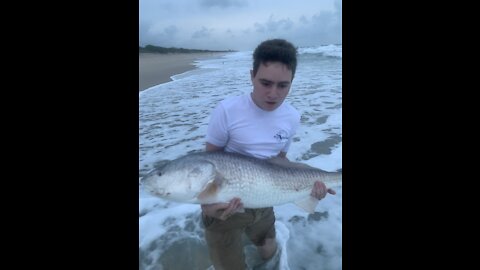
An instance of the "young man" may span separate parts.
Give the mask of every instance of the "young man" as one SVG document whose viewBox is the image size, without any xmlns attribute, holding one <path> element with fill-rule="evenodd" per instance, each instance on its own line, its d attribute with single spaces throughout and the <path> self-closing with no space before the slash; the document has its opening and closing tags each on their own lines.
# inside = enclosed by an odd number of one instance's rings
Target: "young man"
<svg viewBox="0 0 480 270">
<path fill-rule="evenodd" d="M 255 50 L 253 56 L 253 70 L 250 71 L 253 90 L 250 94 L 226 99 L 219 104 L 212 113 L 207 132 L 206 151 L 223 151 L 234 152 L 259 158 L 268 158 L 277 156 L 285 158 L 293 137 L 300 123 L 300 114 L 290 105 L 284 101 L 289 92 L 294 77 L 297 64 L 297 50 L 290 42 L 280 39 L 263 41 Z M 202 211 L 203 221 L 206 229 L 205 234 L 209 249 L 211 259 L 216 270 L 242 270 L 246 269 L 242 237 L 244 232 L 256 246 L 262 259 L 269 260 L 276 252 L 277 248 L 274 223 L 275 219 L 273 207 L 257 209 L 247 209 L 242 213 L 237 212 L 242 206 L 240 199 L 236 198 L 229 203 L 202 205 Z M 325 197 L 327 193 L 335 194 L 334 190 L 328 189 L 318 180 L 312 188 L 312 196 L 320 200 Z"/>
</svg>

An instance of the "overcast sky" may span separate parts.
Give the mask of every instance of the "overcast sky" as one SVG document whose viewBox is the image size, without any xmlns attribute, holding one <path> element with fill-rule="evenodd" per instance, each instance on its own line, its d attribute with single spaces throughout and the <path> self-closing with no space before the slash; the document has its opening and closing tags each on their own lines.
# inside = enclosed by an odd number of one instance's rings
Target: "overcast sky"
<svg viewBox="0 0 480 270">
<path fill-rule="evenodd" d="M 337 0 L 139 0 L 139 45 L 144 46 L 149 44 L 158 46 L 218 50 L 253 50 L 258 43 L 266 39 L 275 38 L 286 38 L 299 47 L 342 43 L 342 0 Z"/>
</svg>

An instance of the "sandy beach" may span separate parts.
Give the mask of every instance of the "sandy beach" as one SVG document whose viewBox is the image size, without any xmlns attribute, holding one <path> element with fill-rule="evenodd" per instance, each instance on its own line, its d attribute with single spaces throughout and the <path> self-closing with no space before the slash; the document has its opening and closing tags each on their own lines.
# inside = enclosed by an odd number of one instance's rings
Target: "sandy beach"
<svg viewBox="0 0 480 270">
<path fill-rule="evenodd" d="M 190 70 L 195 69 L 194 61 L 214 57 L 219 57 L 226 53 L 181 53 L 169 54 L 147 53 L 139 53 L 139 92 L 159 84 L 171 81 L 171 76 L 183 73 Z"/>
</svg>

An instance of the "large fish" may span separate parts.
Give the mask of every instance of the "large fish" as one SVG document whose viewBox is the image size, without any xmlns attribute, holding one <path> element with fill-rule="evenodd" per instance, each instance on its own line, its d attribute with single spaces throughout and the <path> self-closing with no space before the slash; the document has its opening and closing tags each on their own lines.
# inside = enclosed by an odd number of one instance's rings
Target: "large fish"
<svg viewBox="0 0 480 270">
<path fill-rule="evenodd" d="M 329 188 L 341 186 L 342 172 L 328 172 L 300 163 L 294 163 L 282 158 L 260 159 L 233 153 L 218 151 L 220 152 L 203 152 L 190 154 L 171 161 L 161 168 L 153 170 L 141 179 L 141 183 L 144 189 L 153 195 L 169 200 L 186 203 L 207 204 L 221 202 L 228 202 L 235 197 L 240 198 L 245 208 L 257 208 L 268 207 L 293 202 L 308 212 L 313 213 L 318 201 L 310 195 L 315 181 L 321 181 Z"/>
</svg>

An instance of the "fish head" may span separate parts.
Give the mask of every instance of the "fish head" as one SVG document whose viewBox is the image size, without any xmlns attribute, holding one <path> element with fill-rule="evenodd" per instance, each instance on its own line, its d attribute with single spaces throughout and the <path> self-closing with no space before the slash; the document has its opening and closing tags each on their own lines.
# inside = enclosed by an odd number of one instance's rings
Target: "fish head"
<svg viewBox="0 0 480 270">
<path fill-rule="evenodd" d="M 198 194 L 202 192 L 209 182 L 213 181 L 215 174 L 215 169 L 213 164 L 207 161 L 201 160 L 174 160 L 163 167 L 153 170 L 143 177 L 141 181 L 143 188 L 151 194 L 168 200 L 191 203 L 196 203 Z"/>
</svg>

